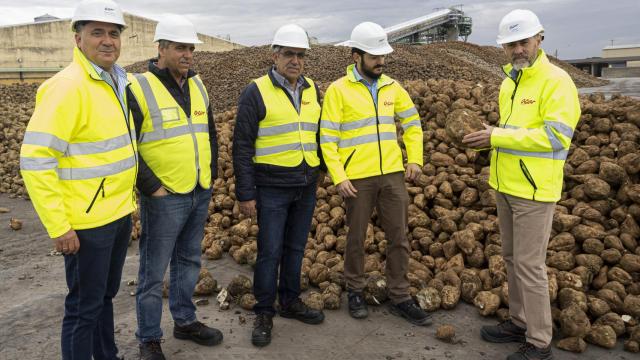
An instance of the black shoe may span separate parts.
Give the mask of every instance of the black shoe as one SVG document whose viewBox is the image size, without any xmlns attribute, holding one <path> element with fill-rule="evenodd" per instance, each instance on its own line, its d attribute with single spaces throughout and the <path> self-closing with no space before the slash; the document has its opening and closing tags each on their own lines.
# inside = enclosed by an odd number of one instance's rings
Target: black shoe
<svg viewBox="0 0 640 360">
<path fill-rule="evenodd" d="M 499 325 L 482 326 L 481 331 L 481 337 L 486 341 L 494 343 L 504 343 L 513 342 L 524 343 L 526 340 L 525 334 L 527 330 L 516 325 L 509 319 L 498 324 Z"/>
<path fill-rule="evenodd" d="M 361 292 L 349 291 L 348 294 L 348 301 L 349 313 L 351 317 L 358 319 L 362 319 L 368 317 L 368 310 L 367 305 Z"/>
<path fill-rule="evenodd" d="M 432 322 L 431 315 L 429 314 L 419 307 L 413 299 L 411 299 L 406 301 L 396 304 L 391 303 L 389 307 L 391 313 L 397 316 L 401 316 L 414 325 L 423 326 L 431 325 Z"/>
<path fill-rule="evenodd" d="M 211 346 L 216 345 L 222 342 L 223 338 L 222 332 L 217 329 L 209 327 L 198 321 L 185 326 L 174 325 L 174 337 L 178 339 L 191 340 L 201 345 Z"/>
<path fill-rule="evenodd" d="M 254 324 L 254 328 L 252 334 L 252 343 L 254 346 L 263 347 L 269 344 L 271 340 L 271 332 L 273 325 L 272 319 L 273 315 L 269 314 L 257 314 Z"/>
<path fill-rule="evenodd" d="M 322 311 L 311 309 L 298 298 L 284 308 L 280 309 L 280 316 L 287 318 L 293 318 L 298 320 L 307 324 L 318 324 L 322 323 L 324 319 L 324 315 Z"/>
<path fill-rule="evenodd" d="M 139 345 L 139 350 L 140 354 L 139 359 L 142 360 L 165 360 L 165 356 L 163 354 L 161 346 L 161 342 L 159 341 L 154 341 L 144 342 Z"/>
<path fill-rule="evenodd" d="M 507 360 L 552 360 L 553 356 L 550 345 L 544 348 L 539 348 L 530 343 L 524 342 L 520 347 L 516 353 L 510 354 L 507 358 Z"/>
</svg>

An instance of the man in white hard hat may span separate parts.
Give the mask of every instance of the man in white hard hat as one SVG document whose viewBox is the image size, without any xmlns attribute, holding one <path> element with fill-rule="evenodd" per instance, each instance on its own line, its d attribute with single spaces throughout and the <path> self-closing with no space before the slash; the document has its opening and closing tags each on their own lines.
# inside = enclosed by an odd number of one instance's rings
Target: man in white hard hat
<svg viewBox="0 0 640 360">
<path fill-rule="evenodd" d="M 138 328 L 136 334 L 140 344 L 141 359 L 164 359 L 160 344 L 163 333 L 160 327 L 162 312 L 162 284 L 166 269 L 170 265 L 169 306 L 174 322 L 173 334 L 175 338 L 190 340 L 202 345 L 212 346 L 220 343 L 224 337 L 219 330 L 206 326 L 197 319 L 192 298 L 201 267 L 201 246 L 212 190 L 211 185 L 217 174 L 217 138 L 209 97 L 201 79 L 192 69 L 195 45 L 200 43 L 194 25 L 185 17 L 178 15 L 167 15 L 157 24 L 154 41 L 158 42 L 158 58 L 150 60 L 147 73 L 130 75 L 131 89 L 130 105 L 137 131 L 140 166 L 137 184 L 141 194 L 141 222 L 142 230 L 139 244 L 140 262 L 136 300 Z"/>
<path fill-rule="evenodd" d="M 407 272 L 410 248 L 406 234 L 407 228 L 408 195 L 404 180 L 414 181 L 422 172 L 423 157 L 422 132 L 420 117 L 408 93 L 398 82 L 383 74 L 385 56 L 393 51 L 387 40 L 387 35 L 380 25 L 365 21 L 353 29 L 350 40 L 342 45 L 350 46 L 354 64 L 348 66 L 345 76 L 332 83 L 327 90 L 324 98 L 320 134 L 322 153 L 329 172 L 338 192 L 345 200 L 348 230 L 344 269 L 344 273 L 348 294 L 350 315 L 355 318 L 364 318 L 369 315 L 362 291 L 366 284 L 364 270 L 365 257 L 364 244 L 367 229 L 374 206 L 389 243 L 386 255 L 386 274 L 392 313 L 403 317 L 414 325 L 429 325 L 432 318 L 418 306 L 409 294 L 409 284 L 405 276 Z M 407 164 L 405 170 L 401 148 L 398 143 L 394 115 L 400 119 L 407 156 Z"/>
<path fill-rule="evenodd" d="M 57 250 L 64 254 L 66 280 L 69 291 L 66 297 L 61 338 L 61 359 L 116 359 L 118 351 L 115 343 L 112 299 L 118 291 L 127 249 L 131 236 L 131 214 L 135 208 L 133 189 L 136 173 L 135 131 L 130 121 L 125 95 L 127 83 L 126 73 L 116 62 L 120 53 L 120 35 L 126 25 L 119 5 L 109 0 L 88 0 L 77 4 L 71 23 L 76 43 L 71 64 L 41 85 L 38 90 L 35 109 L 27 127 L 20 155 L 21 173 L 33 204 Z"/>
<path fill-rule="evenodd" d="M 580 109 L 577 90 L 571 78 L 565 71 L 550 63 L 540 46 L 543 39 L 543 28 L 535 14 L 528 10 L 513 10 L 500 21 L 497 43 L 502 45 L 510 63 L 503 68 L 507 76 L 502 84 L 499 97 L 500 125 L 467 135 L 462 141 L 472 148 L 492 148 L 489 184 L 498 192 L 496 197 L 503 256 L 507 266 L 510 319 L 495 326 L 482 326 L 481 335 L 487 341 L 499 343 L 518 342 L 523 344 L 517 352 L 508 356 L 508 360 L 551 359 L 552 322 L 545 257 L 556 203 L 560 198 L 563 184 L 563 169 L 575 127 L 580 117 Z"/>
<path fill-rule="evenodd" d="M 309 47 L 307 32 L 298 25 L 291 24 L 280 27 L 275 34 L 272 44 L 272 57 L 274 64 L 265 75 L 255 80 L 245 88 L 240 97 L 234 133 L 233 160 L 236 179 L 236 196 L 240 203 L 240 212 L 251 217 L 257 216 L 259 226 L 257 260 L 254 271 L 254 294 L 258 303 L 254 306 L 256 317 L 251 342 L 256 346 L 266 346 L 271 342 L 272 318 L 275 313 L 274 304 L 277 295 L 280 306 L 280 316 L 288 318 L 294 318 L 308 324 L 320 324 L 324 319 L 324 313 L 308 308 L 300 299 L 301 266 L 316 201 L 316 189 L 321 163 L 318 153 L 317 137 L 320 114 L 319 90 L 312 80 L 303 76 L 306 52 Z"/>
</svg>

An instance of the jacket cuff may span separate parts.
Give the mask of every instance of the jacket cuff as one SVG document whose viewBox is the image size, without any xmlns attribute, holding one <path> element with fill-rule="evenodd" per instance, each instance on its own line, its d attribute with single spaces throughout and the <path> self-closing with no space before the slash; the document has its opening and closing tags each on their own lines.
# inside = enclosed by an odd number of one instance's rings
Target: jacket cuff
<svg viewBox="0 0 640 360">
<path fill-rule="evenodd" d="M 150 196 L 162 186 L 162 183 L 156 177 L 155 179 L 147 181 L 143 183 L 138 183 L 138 188 L 144 195 L 149 196 Z"/>
<path fill-rule="evenodd" d="M 54 239 L 63 235 L 67 232 L 72 229 L 71 225 L 70 224 L 65 222 L 65 223 L 56 224 L 56 226 L 55 227 L 47 228 L 47 231 L 50 237 L 50 238 Z"/>
<path fill-rule="evenodd" d="M 492 148 L 501 147 L 507 147 L 511 141 L 510 129 L 507 129 L 498 127 L 494 127 L 494 128 L 491 134 L 490 142 Z"/>
<path fill-rule="evenodd" d="M 256 199 L 256 192 L 255 188 L 249 191 L 241 191 L 243 192 L 236 191 L 236 197 L 239 202 L 254 200 Z"/>
</svg>

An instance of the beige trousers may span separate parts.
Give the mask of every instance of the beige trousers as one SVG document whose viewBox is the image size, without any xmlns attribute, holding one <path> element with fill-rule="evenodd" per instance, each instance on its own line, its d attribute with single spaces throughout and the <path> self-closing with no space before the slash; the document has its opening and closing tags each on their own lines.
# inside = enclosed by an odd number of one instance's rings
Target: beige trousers
<svg viewBox="0 0 640 360">
<path fill-rule="evenodd" d="M 545 264 L 547 247 L 552 226 L 555 203 L 540 202 L 516 197 L 498 192 L 497 197 L 497 210 L 502 243 L 502 252 L 506 264 L 508 280 L 509 310 L 512 321 L 517 325 L 526 329 L 526 340 L 537 347 L 545 347 L 550 344 L 552 337 L 552 320 L 548 287 L 548 281 Z"/>
</svg>

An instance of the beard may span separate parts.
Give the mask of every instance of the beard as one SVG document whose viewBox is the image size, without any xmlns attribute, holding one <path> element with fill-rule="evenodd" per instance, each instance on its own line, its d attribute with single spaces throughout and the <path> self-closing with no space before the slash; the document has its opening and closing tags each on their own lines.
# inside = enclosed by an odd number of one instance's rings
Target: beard
<svg viewBox="0 0 640 360">
<path fill-rule="evenodd" d="M 362 71 L 364 75 L 372 79 L 376 80 L 380 78 L 382 74 L 382 71 L 378 74 L 372 71 L 375 69 L 367 68 L 363 61 L 361 58 L 359 65 L 359 67 Z M 379 65 L 374 68 L 384 68 L 384 65 Z"/>
<path fill-rule="evenodd" d="M 522 69 L 530 66 L 531 65 L 528 59 L 524 59 L 520 58 L 518 59 L 513 61 L 512 64 L 514 70 L 518 71 L 522 70 Z"/>
</svg>

